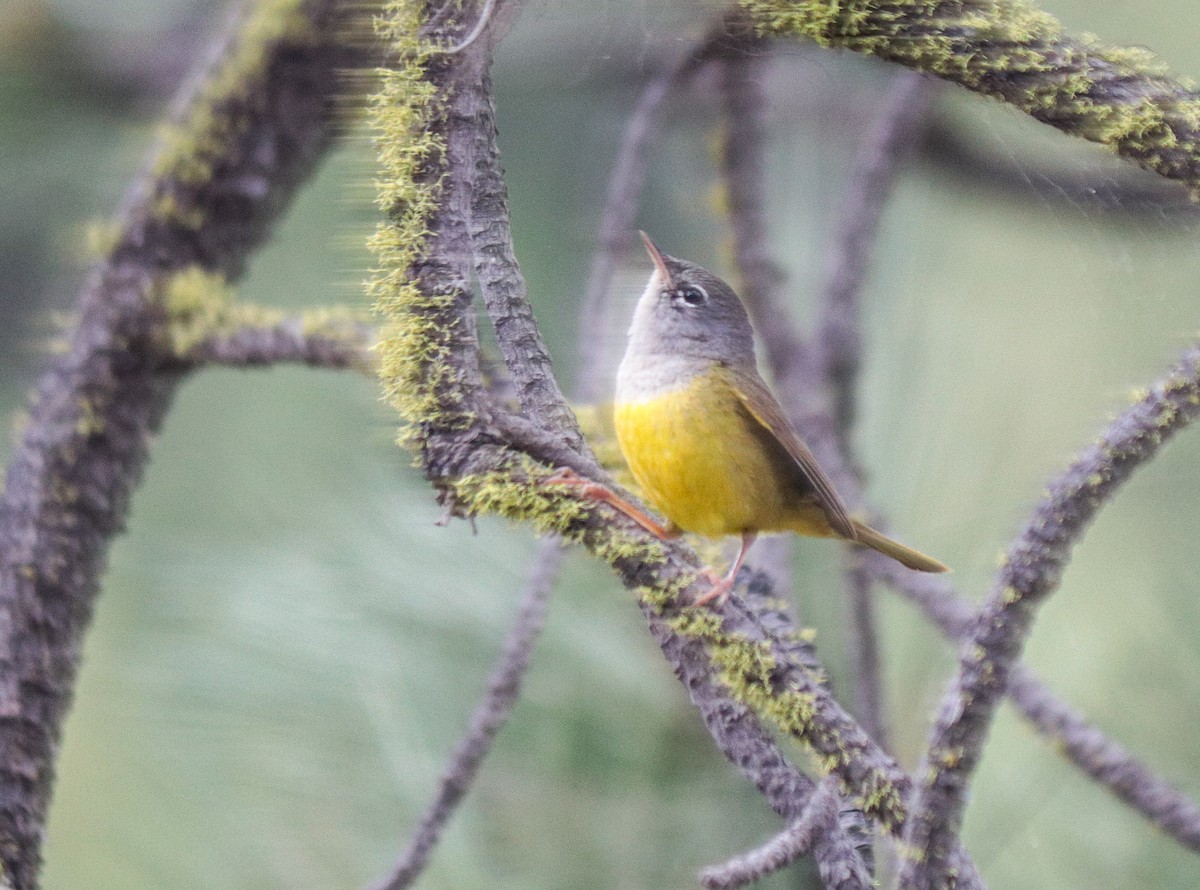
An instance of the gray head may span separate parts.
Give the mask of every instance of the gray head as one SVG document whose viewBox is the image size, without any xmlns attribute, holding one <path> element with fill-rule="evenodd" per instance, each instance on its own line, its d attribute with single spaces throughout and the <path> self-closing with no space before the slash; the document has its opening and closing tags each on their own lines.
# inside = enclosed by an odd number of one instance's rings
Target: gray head
<svg viewBox="0 0 1200 890">
<path fill-rule="evenodd" d="M 709 271 L 693 263 L 662 254 L 645 233 L 640 232 L 646 248 L 655 264 L 655 270 L 637 304 L 629 334 L 627 354 L 645 358 L 655 357 L 688 358 L 719 362 L 729 365 L 753 364 L 755 360 L 752 328 L 745 308 L 731 287 Z"/>
</svg>

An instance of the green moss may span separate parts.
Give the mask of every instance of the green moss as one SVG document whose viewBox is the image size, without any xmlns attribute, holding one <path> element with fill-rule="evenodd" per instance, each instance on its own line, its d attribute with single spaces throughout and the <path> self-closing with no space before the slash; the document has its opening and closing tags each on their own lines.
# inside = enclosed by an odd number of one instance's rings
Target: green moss
<svg viewBox="0 0 1200 890">
<path fill-rule="evenodd" d="M 746 705 L 767 724 L 796 739 L 812 740 L 817 703 L 814 694 L 793 688 L 780 688 L 774 676 L 777 663 L 770 643 L 752 641 L 740 634 L 727 632 L 720 616 L 706 608 L 686 608 L 671 620 L 672 629 L 679 634 L 704 641 L 720 681 L 735 699 Z M 904 809 L 900 791 L 883 776 L 873 775 L 867 777 L 862 787 L 855 790 L 866 813 L 880 818 L 886 825 L 898 825 Z M 849 753 L 840 749 L 836 739 L 823 738 L 819 760 L 822 770 L 827 773 L 843 767 L 849 761 Z M 815 677 L 814 682 L 824 682 L 824 677 Z M 831 740 L 836 750 L 827 750 Z"/>
<path fill-rule="evenodd" d="M 158 281 L 154 298 L 164 311 L 166 348 L 173 356 L 186 357 L 189 351 L 208 338 L 249 328 L 269 328 L 284 322 L 290 316 L 279 310 L 240 302 L 235 299 L 236 293 L 223 276 L 192 265 Z M 299 318 L 301 332 L 309 336 L 323 336 L 333 340 L 358 342 L 361 336 L 357 326 L 361 321 L 348 309 L 340 307 L 320 307 L 303 311 Z"/>
<path fill-rule="evenodd" d="M 116 220 L 94 220 L 85 227 L 83 242 L 86 258 L 94 261 L 107 258 L 117 246 L 124 231 L 120 222 Z"/>
<path fill-rule="evenodd" d="M 201 229 L 205 221 L 205 213 L 201 208 L 190 206 L 180 202 L 174 194 L 165 191 L 157 194 L 152 201 L 149 210 L 149 215 L 154 218 L 171 223 L 181 228 L 194 231 Z"/>
<path fill-rule="evenodd" d="M 873 55 L 959 84 L 1004 101 L 1067 132 L 1101 144 L 1165 176 L 1189 182 L 1195 195 L 1200 193 L 1194 172 L 1200 164 L 1200 100 L 1190 83 L 1169 79 L 1166 66 L 1144 49 L 1104 47 L 1088 34 L 1074 40 L 1065 35 L 1058 20 L 1025 0 L 991 0 L 968 6 L 951 0 L 742 0 L 762 34 L 807 38 L 823 45 Z"/>
<path fill-rule="evenodd" d="M 443 99 L 424 74 L 435 47 L 420 37 L 424 5 L 414 0 L 389 1 L 376 25 L 379 36 L 389 44 L 394 66 L 379 73 L 380 88 L 369 104 L 380 168 L 377 184 L 377 202 L 386 215 L 369 243 L 378 263 L 367 289 L 384 323 L 379 352 L 384 396 L 410 425 L 436 423 L 447 428 L 462 427 L 474 420 L 465 405 L 459 373 L 447 359 L 457 323 L 457 293 L 426 293 L 416 284 L 414 267 L 425 255 L 429 223 L 437 209 L 442 191 L 441 177 L 432 173 L 441 167 L 444 148 L 442 132 L 446 112 Z"/>
<path fill-rule="evenodd" d="M 229 154 L 230 143 L 244 133 L 249 117 L 237 113 L 241 103 L 233 101 L 250 95 L 256 82 L 263 78 L 271 47 L 283 42 L 308 43 L 321 39 L 303 10 L 304 0 L 260 0 L 239 27 L 237 43 L 218 68 L 209 75 L 182 120 L 165 128 L 161 135 L 161 148 L 153 169 L 157 177 L 189 185 L 202 184 L 211 178 L 215 163 Z M 170 203 L 156 204 L 155 210 L 171 214 L 175 209 Z"/>
</svg>

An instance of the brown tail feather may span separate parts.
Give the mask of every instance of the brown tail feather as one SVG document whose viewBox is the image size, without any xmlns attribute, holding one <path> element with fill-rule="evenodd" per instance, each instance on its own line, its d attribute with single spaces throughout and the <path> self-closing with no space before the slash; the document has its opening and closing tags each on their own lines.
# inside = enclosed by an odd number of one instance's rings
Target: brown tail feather
<svg viewBox="0 0 1200 890">
<path fill-rule="evenodd" d="M 907 567 L 918 571 L 934 573 L 942 573 L 950 571 L 949 567 L 935 559 L 883 535 L 877 531 L 855 520 L 854 524 L 858 543 L 871 548 L 899 562 Z"/>
</svg>

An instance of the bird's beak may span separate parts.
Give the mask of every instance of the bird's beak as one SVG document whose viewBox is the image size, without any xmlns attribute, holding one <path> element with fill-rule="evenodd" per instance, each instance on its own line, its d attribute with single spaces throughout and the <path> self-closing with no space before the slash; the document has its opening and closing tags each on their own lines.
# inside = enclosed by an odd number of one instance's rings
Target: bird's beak
<svg viewBox="0 0 1200 890">
<path fill-rule="evenodd" d="M 659 275 L 663 282 L 664 286 L 669 286 L 673 285 L 672 276 L 660 251 L 645 232 L 638 230 L 644 244 L 657 269 Z"/>
</svg>

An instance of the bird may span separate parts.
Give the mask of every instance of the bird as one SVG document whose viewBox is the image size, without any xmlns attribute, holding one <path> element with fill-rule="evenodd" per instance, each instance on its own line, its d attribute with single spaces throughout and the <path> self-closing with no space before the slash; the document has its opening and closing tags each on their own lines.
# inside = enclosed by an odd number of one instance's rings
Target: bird
<svg viewBox="0 0 1200 890">
<path fill-rule="evenodd" d="M 614 493 L 600 496 L 664 541 L 685 532 L 711 538 L 741 536 L 741 548 L 724 578 L 708 569 L 712 588 L 694 602 L 698 605 L 727 598 L 748 551 L 759 533 L 792 532 L 808 536 L 839 538 L 877 551 L 918 572 L 948 572 L 945 564 L 878 532 L 852 516 L 830 480 L 793 426 L 757 369 L 753 329 L 747 311 L 732 287 L 704 267 L 662 253 L 644 232 L 639 233 L 655 267 L 634 311 L 625 354 L 618 368 L 613 411 L 619 448 L 648 502 L 669 520 L 665 526 Z"/>
</svg>

